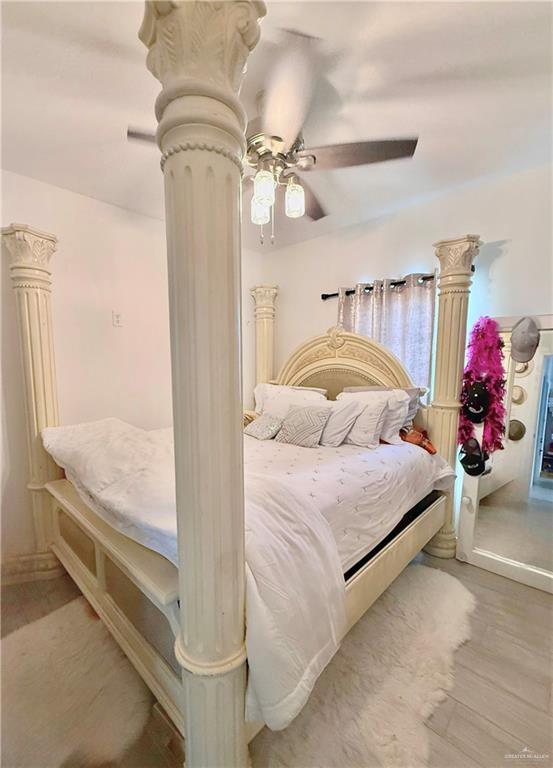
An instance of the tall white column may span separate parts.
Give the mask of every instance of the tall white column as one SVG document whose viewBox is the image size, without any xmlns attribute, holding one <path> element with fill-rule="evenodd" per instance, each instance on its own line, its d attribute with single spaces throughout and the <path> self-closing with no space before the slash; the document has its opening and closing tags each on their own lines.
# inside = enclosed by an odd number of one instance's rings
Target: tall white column
<svg viewBox="0 0 553 768">
<path fill-rule="evenodd" d="M 439 453 L 454 467 L 457 454 L 457 436 L 460 406 L 460 397 L 465 356 L 468 304 L 472 274 L 471 267 L 478 253 L 480 242 L 479 235 L 467 235 L 457 239 L 440 241 L 434 244 L 440 264 L 440 272 L 438 278 L 438 326 L 436 348 L 436 367 L 434 381 L 434 395 L 428 417 L 430 436 Z M 454 519 L 454 490 L 447 496 L 445 524 L 426 546 L 425 551 L 438 557 L 451 558 L 455 556 L 456 542 Z"/>
<path fill-rule="evenodd" d="M 12 285 L 16 295 L 17 318 L 24 386 L 23 396 L 25 405 L 28 454 L 30 478 L 27 486 L 31 493 L 36 552 L 43 553 L 47 551 L 49 542 L 50 500 L 48 493 L 44 488 L 46 482 L 61 477 L 61 471 L 43 447 L 39 432 L 45 427 L 58 425 L 58 412 L 51 309 L 51 282 L 50 259 L 56 249 L 57 238 L 53 235 L 36 230 L 24 224 L 13 224 L 2 229 L 2 244 L 3 258 L 8 260 Z M 45 570 L 56 562 L 52 555 L 52 563 L 43 564 Z"/>
<path fill-rule="evenodd" d="M 245 575 L 240 318 L 241 196 L 242 159 L 245 151 L 245 115 L 237 97 L 248 55 L 259 39 L 259 19 L 266 13 L 263 2 L 235 0 L 224 2 L 148 2 L 139 36 L 148 49 L 147 66 L 164 86 L 156 102 L 161 163 L 164 173 L 169 285 L 181 621 L 181 631 L 176 643 L 176 656 L 183 668 L 186 764 L 191 768 L 240 768 L 248 763 L 244 716 L 246 673 L 244 610 Z"/>
<path fill-rule="evenodd" d="M 253 287 L 250 291 L 255 303 L 254 315 L 255 319 L 256 343 L 256 384 L 270 382 L 274 376 L 274 324 L 276 311 L 275 303 L 278 292 L 278 286 L 261 285 Z"/>
</svg>

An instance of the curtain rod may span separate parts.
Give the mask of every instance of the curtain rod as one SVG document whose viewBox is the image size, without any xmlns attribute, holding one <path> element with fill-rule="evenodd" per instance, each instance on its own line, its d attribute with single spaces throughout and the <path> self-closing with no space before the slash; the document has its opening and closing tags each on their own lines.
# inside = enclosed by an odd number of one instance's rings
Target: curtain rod
<svg viewBox="0 0 553 768">
<path fill-rule="evenodd" d="M 321 300 L 325 301 L 329 299 L 339 297 L 339 292 L 333 293 L 321 293 Z M 437 275 L 434 273 L 427 274 L 420 275 L 420 281 L 425 282 L 434 279 Z M 401 280 L 391 281 L 390 287 L 395 287 L 405 285 L 407 280 L 402 279 Z M 348 289 L 345 292 L 346 297 L 355 293 L 355 289 Z M 365 292 L 369 292 L 373 290 L 373 284 L 368 284 L 365 288 Z M 471 267 L 471 272 L 475 272 L 475 266 L 474 263 Z"/>
<path fill-rule="evenodd" d="M 337 298 L 339 295 L 338 291 L 334 293 L 321 293 L 321 300 L 325 301 L 332 298 Z M 404 279 L 399 280 L 391 281 L 390 286 L 391 288 L 407 284 L 405 279 Z M 424 282 L 434 279 L 436 275 L 433 273 L 421 275 L 420 280 Z M 344 292 L 346 296 L 352 295 L 355 293 L 355 289 L 348 289 Z M 369 292 L 373 290 L 373 284 L 368 284 L 365 288 L 365 292 Z"/>
</svg>

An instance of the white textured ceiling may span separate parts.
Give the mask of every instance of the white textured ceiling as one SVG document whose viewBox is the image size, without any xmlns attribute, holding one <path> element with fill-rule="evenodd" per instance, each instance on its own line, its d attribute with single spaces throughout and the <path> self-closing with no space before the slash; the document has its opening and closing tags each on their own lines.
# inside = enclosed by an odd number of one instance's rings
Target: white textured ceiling
<svg viewBox="0 0 553 768">
<path fill-rule="evenodd" d="M 279 28 L 292 28 L 321 38 L 324 53 L 323 76 L 304 133 L 307 145 L 419 135 L 419 144 L 414 159 L 330 172 L 313 172 L 308 179 L 332 215 L 316 223 L 305 220 L 285 222 L 277 231 L 277 246 L 305 239 L 348 224 L 369 219 L 476 178 L 506 173 L 551 160 L 551 4 L 539 2 L 382 2 L 268 2 L 268 14 L 262 25 L 262 40 L 250 59 L 242 96 L 250 112 L 276 52 Z M 137 38 L 143 5 L 135 2 L 3 2 L 2 7 L 3 167 L 140 213 L 163 218 L 163 200 L 157 148 L 126 142 L 127 124 L 154 128 L 153 103 L 160 87 L 144 66 L 144 50 Z M 244 216 L 244 243 L 255 247 L 257 233 Z"/>
</svg>

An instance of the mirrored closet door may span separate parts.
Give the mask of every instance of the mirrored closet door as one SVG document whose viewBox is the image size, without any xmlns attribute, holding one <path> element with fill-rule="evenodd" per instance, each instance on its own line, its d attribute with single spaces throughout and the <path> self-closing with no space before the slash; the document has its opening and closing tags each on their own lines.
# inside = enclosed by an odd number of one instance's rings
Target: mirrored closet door
<svg viewBox="0 0 553 768">
<path fill-rule="evenodd" d="M 497 318 L 504 344 L 506 380 L 506 430 L 504 449 L 493 454 L 484 474 L 474 477 L 464 474 L 459 526 L 457 558 L 530 585 L 553 593 L 553 316 L 533 317 L 540 330 L 539 344 L 531 360 L 523 363 L 511 359 L 511 328 L 521 318 Z"/>
</svg>

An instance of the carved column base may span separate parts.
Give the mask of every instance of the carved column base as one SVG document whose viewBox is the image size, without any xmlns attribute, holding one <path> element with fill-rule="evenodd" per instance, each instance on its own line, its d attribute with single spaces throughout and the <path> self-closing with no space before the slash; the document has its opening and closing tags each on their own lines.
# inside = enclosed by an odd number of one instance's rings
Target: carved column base
<svg viewBox="0 0 553 768">
<path fill-rule="evenodd" d="M 446 495 L 445 512 L 445 517 L 443 526 L 428 543 L 424 549 L 427 554 L 445 559 L 453 558 L 456 554 L 457 539 L 455 529 L 453 510 L 454 504 L 453 490 Z"/>
<path fill-rule="evenodd" d="M 424 552 L 432 556 L 433 556 L 445 559 L 450 559 L 455 557 L 457 540 L 454 531 L 439 531 L 429 542 L 424 549 Z"/>
<path fill-rule="evenodd" d="M 48 552 L 53 539 L 52 522 L 52 500 L 47 490 L 41 485 L 37 485 L 33 483 L 29 483 L 27 487 L 31 494 L 35 535 L 36 549 L 37 553 L 43 553 Z M 52 475 L 52 480 L 62 476 L 62 472 L 58 467 L 54 465 L 51 471 Z"/>
<path fill-rule="evenodd" d="M 1 578 L 3 586 L 58 578 L 65 573 L 63 566 L 52 552 L 43 552 L 14 556 L 6 558 L 1 567 Z"/>
</svg>

